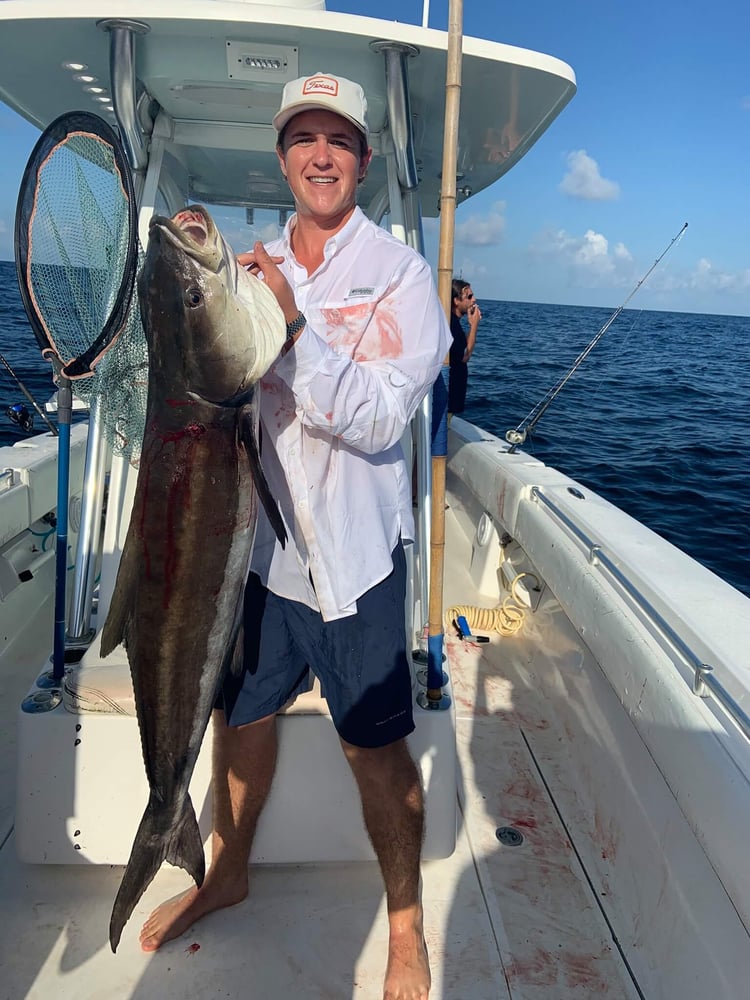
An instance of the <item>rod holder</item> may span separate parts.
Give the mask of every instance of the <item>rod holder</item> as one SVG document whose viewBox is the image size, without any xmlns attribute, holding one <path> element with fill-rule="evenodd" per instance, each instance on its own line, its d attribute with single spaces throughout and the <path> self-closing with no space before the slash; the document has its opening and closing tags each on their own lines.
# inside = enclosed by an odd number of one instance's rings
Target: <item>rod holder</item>
<svg viewBox="0 0 750 1000">
<path fill-rule="evenodd" d="M 428 670 L 424 668 L 417 671 L 416 676 L 418 684 L 427 689 L 428 681 Z M 446 671 L 441 671 L 441 687 L 445 687 L 448 683 L 449 679 Z M 443 657 L 444 661 L 445 657 Z"/>
<path fill-rule="evenodd" d="M 439 689 L 427 689 L 418 693 L 416 700 L 417 705 L 423 709 L 430 711 L 444 711 L 450 708 L 451 700 L 449 696 L 445 694 Z"/>
</svg>

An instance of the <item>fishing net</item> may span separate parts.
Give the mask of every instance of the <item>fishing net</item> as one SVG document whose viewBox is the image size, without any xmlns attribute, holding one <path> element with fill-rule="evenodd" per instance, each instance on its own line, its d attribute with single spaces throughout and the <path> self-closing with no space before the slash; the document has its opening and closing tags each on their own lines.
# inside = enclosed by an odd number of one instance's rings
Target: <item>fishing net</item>
<svg viewBox="0 0 750 1000">
<path fill-rule="evenodd" d="M 133 284 L 142 257 L 137 240 L 137 211 L 129 168 L 117 135 L 103 119 L 85 112 L 64 115 L 45 130 L 29 160 L 22 183 L 16 218 L 16 260 L 19 285 L 26 311 L 43 355 L 52 362 L 57 380 L 70 379 L 76 396 L 89 404 L 98 396 L 104 434 L 113 450 L 137 465 L 145 416 L 148 355 Z"/>
<path fill-rule="evenodd" d="M 74 393 L 89 405 L 94 397 L 100 397 L 100 416 L 105 437 L 114 454 L 121 455 L 137 468 L 140 458 L 141 446 L 145 425 L 148 379 L 148 359 L 147 346 L 136 295 L 134 295 L 123 328 L 115 343 L 98 364 L 91 377 L 85 380 L 76 380 L 73 386 Z M 144 255 L 139 252 L 138 267 L 142 265 Z"/>
</svg>

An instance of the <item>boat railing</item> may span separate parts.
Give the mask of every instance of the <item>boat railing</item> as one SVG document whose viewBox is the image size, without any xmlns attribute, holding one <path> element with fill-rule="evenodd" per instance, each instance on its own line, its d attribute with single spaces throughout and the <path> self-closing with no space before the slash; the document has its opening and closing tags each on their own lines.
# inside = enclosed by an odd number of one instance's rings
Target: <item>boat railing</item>
<svg viewBox="0 0 750 1000">
<path fill-rule="evenodd" d="M 590 564 L 604 567 L 648 620 L 673 647 L 685 661 L 693 672 L 693 693 L 702 699 L 712 695 L 725 711 L 733 720 L 745 737 L 750 741 L 750 717 L 742 707 L 716 677 L 713 666 L 706 663 L 684 640 L 632 581 L 615 563 L 600 544 L 596 542 L 559 506 L 536 485 L 531 488 L 531 498 L 541 503 L 577 538 L 587 552 Z"/>
</svg>

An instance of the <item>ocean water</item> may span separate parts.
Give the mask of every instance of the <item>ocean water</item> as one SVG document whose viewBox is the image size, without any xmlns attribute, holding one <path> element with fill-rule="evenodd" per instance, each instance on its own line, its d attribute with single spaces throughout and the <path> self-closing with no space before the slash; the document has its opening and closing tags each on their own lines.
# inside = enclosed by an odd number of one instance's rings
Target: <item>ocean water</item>
<svg viewBox="0 0 750 1000">
<path fill-rule="evenodd" d="M 623 311 L 546 412 L 523 448 L 607 498 L 750 596 L 750 317 L 738 317 L 630 310 Z M 465 417 L 500 437 L 517 426 L 558 381 L 615 310 L 482 300 L 483 317 L 471 363 Z M 0 261 L 0 353 L 41 406 L 54 391 L 49 363 L 42 359 L 21 304 L 12 263 Z M 27 436 L 5 416 L 7 405 L 26 400 L 0 360 L 0 445 Z M 34 430 L 45 430 L 37 415 Z"/>
<path fill-rule="evenodd" d="M 624 309 L 547 410 L 523 449 L 595 490 L 750 596 L 750 318 Z M 471 361 L 465 418 L 502 437 L 521 422 L 565 373 L 615 311 L 609 309 L 482 301 L 483 317 Z"/>
</svg>

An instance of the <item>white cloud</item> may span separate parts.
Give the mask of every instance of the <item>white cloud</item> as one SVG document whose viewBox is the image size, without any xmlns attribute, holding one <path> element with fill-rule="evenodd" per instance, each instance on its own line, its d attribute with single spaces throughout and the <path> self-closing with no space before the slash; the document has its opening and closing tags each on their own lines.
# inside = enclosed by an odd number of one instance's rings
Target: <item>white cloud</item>
<svg viewBox="0 0 750 1000">
<path fill-rule="evenodd" d="M 742 98 L 740 103 L 742 109 L 746 111 L 750 111 L 750 95 L 746 95 L 746 96 Z"/>
<path fill-rule="evenodd" d="M 471 282 L 475 282 L 479 279 L 486 277 L 490 274 L 488 267 L 483 263 L 477 262 L 469 256 L 464 256 L 454 259 L 453 273 L 455 277 L 459 277 Z"/>
<path fill-rule="evenodd" d="M 623 243 L 619 243 L 615 245 L 613 252 L 614 256 L 620 260 L 632 261 L 632 256 L 628 250 Z"/>
<path fill-rule="evenodd" d="M 701 292 L 720 291 L 732 293 L 745 292 L 750 290 L 750 268 L 732 272 L 717 270 L 708 258 L 701 258 L 692 270 L 685 274 L 684 287 Z"/>
<path fill-rule="evenodd" d="M 632 288 L 639 279 L 643 278 L 650 262 L 637 262 L 621 242 L 610 248 L 607 239 L 602 235 L 589 230 L 581 237 L 574 237 L 561 230 L 541 234 L 529 250 L 533 253 L 546 256 L 567 267 L 570 285 L 587 288 L 606 287 Z M 693 305 L 698 302 L 697 295 L 707 302 L 712 295 L 735 296 L 750 293 L 750 267 L 733 271 L 718 269 L 708 258 L 701 258 L 692 267 L 682 268 L 667 260 L 657 269 L 649 274 L 645 287 L 659 298 L 680 296 Z"/>
<path fill-rule="evenodd" d="M 276 222 L 269 222 L 264 225 L 247 226 L 245 222 L 236 218 L 228 217 L 222 219 L 214 215 L 214 219 L 226 240 L 236 253 L 251 251 L 256 241 L 268 243 L 277 239 L 281 231 Z"/>
<path fill-rule="evenodd" d="M 569 169 L 559 186 L 559 190 L 563 193 L 573 197 L 585 200 L 615 200 L 619 198 L 620 188 L 616 182 L 604 178 L 600 175 L 598 163 L 583 150 L 578 150 L 568 154 L 567 161 Z"/>
<path fill-rule="evenodd" d="M 0 218 L 0 260 L 10 260 L 14 259 L 15 251 L 11 228 L 4 219 Z"/>
<path fill-rule="evenodd" d="M 496 202 L 486 215 L 472 215 L 467 219 L 457 224 L 455 228 L 455 242 L 461 244 L 469 246 L 486 246 L 499 244 L 504 237 L 506 222 L 504 215 L 505 202 Z"/>
<path fill-rule="evenodd" d="M 554 259 L 568 268 L 571 284 L 586 287 L 623 285 L 634 280 L 634 264 L 632 255 L 621 241 L 610 248 L 608 239 L 602 234 L 589 229 L 581 236 L 574 236 L 560 229 L 544 231 L 536 237 L 530 248 L 532 255 Z"/>
<path fill-rule="evenodd" d="M 255 241 L 259 240 L 264 243 L 268 243 L 279 238 L 283 227 L 274 222 L 270 222 L 261 227 L 254 227 L 251 229 L 252 239 Z"/>
</svg>

